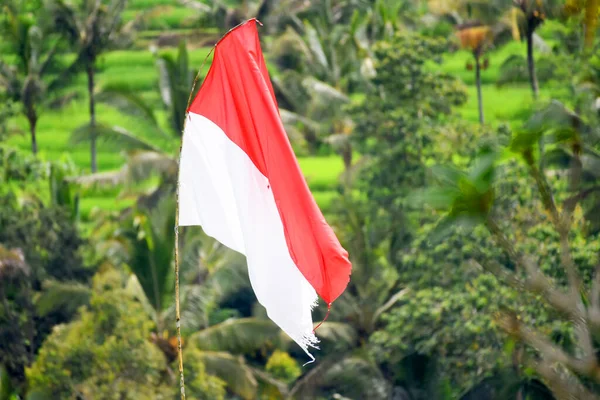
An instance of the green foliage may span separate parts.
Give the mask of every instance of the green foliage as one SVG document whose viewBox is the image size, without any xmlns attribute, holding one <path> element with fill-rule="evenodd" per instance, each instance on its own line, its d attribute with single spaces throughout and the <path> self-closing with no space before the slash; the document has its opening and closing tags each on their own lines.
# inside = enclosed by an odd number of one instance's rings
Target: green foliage
<svg viewBox="0 0 600 400">
<path fill-rule="evenodd" d="M 80 191 L 84 222 L 107 215 L 88 211 L 135 207 L 104 222 L 88 239 L 105 259 L 133 273 L 123 283 L 121 277 L 92 292 L 87 283 L 91 270 L 82 259 L 82 240 L 73 226 L 79 198 L 67 178 L 75 171 L 29 158 L 0 146 L 0 184 L 4 192 L 18 188 L 20 195 L 0 203 L 0 263 L 17 265 L 21 248 L 29 272 L 0 282 L 0 352 L 0 396 L 25 388 L 23 371 L 54 324 L 67 323 L 84 306 L 79 321 L 57 327 L 30 370 L 34 398 L 150 398 L 178 398 L 172 316 L 173 206 L 162 208 L 159 199 L 174 189 L 177 167 L 175 154 L 194 67 L 205 58 L 216 32 L 208 23 L 224 29 L 254 15 L 266 24 L 260 31 L 286 129 L 296 149 L 326 156 L 299 159 L 309 185 L 351 256 L 354 268 L 350 285 L 317 333 L 322 342 L 319 363 L 300 369 L 292 357 L 298 354 L 281 332 L 257 311 L 243 258 L 191 229 L 181 229 L 182 318 L 186 387 L 189 398 L 282 398 L 288 383 L 295 398 L 478 398 L 537 398 L 529 388 L 543 386 L 532 362 L 540 354 L 519 344 L 519 330 L 508 343 L 503 331 L 507 309 L 571 356 L 582 354 L 574 326 L 546 304 L 543 294 L 527 294 L 482 271 L 480 267 L 527 280 L 525 268 L 495 245 L 481 223 L 491 218 L 519 253 L 531 254 L 534 264 L 563 292 L 570 280 L 561 265 L 560 234 L 553 228 L 545 206 L 549 198 L 525 172 L 540 163 L 557 202 L 579 199 L 568 240 L 587 304 L 596 299 L 588 294 L 600 250 L 597 129 L 598 57 L 581 58 L 582 32 L 577 20 L 539 23 L 555 1 L 526 2 L 517 26 L 522 34 L 536 29 L 536 44 L 552 46 L 554 51 L 535 58 L 544 98 L 559 95 L 563 103 L 555 103 L 520 128 L 532 105 L 526 84 L 525 43 L 514 42 L 490 55 L 490 68 L 481 77 L 486 113 L 494 127 L 472 127 L 477 118 L 475 88 L 464 89 L 476 77 L 464 68 L 471 52 L 457 51 L 448 39 L 460 17 L 475 17 L 498 28 L 496 44 L 503 43 L 511 26 L 502 12 L 512 9 L 512 1 L 436 2 L 456 9 L 439 19 L 426 14 L 424 2 L 388 0 L 364 1 L 184 1 L 181 6 L 165 0 L 101 1 L 52 0 L 50 10 L 42 8 L 40 1 L 8 1 L 22 7 L 0 16 L 0 24 L 12 20 L 16 35 L 0 34 L 0 102 L 19 97 L 14 106 L 0 107 L 0 137 L 23 149 L 28 139 L 11 134 L 27 122 L 14 114 L 52 88 L 71 82 L 83 94 L 86 80 L 76 74 L 93 59 L 99 125 L 85 123 L 89 105 L 74 97 L 35 102 L 36 107 L 67 106 L 44 116 L 37 125 L 43 161 L 68 152 L 79 167 L 89 160 L 78 141 L 98 138 L 101 175 L 79 179 L 83 183 L 106 183 L 104 188 L 89 186 Z M 46 55 L 55 43 L 49 34 L 39 48 L 37 32 L 48 21 L 70 39 L 71 52 L 59 46 L 42 79 L 31 79 L 32 54 Z M 111 51 L 129 40 L 132 26 L 143 19 L 149 31 L 129 49 Z M 582 164 L 581 186 L 572 186 L 564 182 L 579 154 Z M 49 188 L 50 206 L 43 206 L 29 191 Z M 508 151 L 497 151 L 505 146 L 506 121 L 515 131 Z M 152 52 L 145 50 L 150 42 L 160 47 L 184 42 L 189 45 Z M 560 382 L 569 370 L 557 368 L 561 376 L 543 379 L 545 383 Z M 342 197 L 337 193 L 341 170 L 347 171 Z M 439 185 L 415 196 L 415 189 L 434 181 Z M 125 35 L 96 35 L 123 26 Z M 53 385 L 63 394 L 42 392 Z M 148 195 L 157 182 L 166 186 Z M 103 4 L 97 14 L 87 7 Z M 316 311 L 313 319 L 322 319 L 324 310 Z"/>
<path fill-rule="evenodd" d="M 499 68 L 499 74 L 497 78 L 497 85 L 501 86 L 518 83 L 525 83 L 529 81 L 526 58 L 520 55 L 513 55 L 505 60 Z M 549 56 L 542 56 L 537 59 L 536 69 L 537 71 L 537 76 L 540 83 L 545 83 L 560 77 L 558 74 L 560 70 L 558 61 L 555 57 Z"/>
<path fill-rule="evenodd" d="M 113 269 L 98 274 L 94 280 L 94 289 L 90 303 L 81 313 L 78 320 L 66 325 L 57 326 L 44 343 L 35 362 L 27 371 L 31 391 L 44 393 L 54 398 L 117 399 L 172 399 L 177 393 L 176 385 L 165 383 L 166 363 L 161 351 L 148 340 L 153 324 L 144 312 L 142 307 L 124 288 L 122 275 Z M 200 361 L 191 353 L 188 370 L 190 378 L 190 389 L 196 399 L 223 399 L 223 384 L 217 379 L 206 374 Z"/>
<path fill-rule="evenodd" d="M 194 399 L 203 400 L 221 400 L 225 398 L 225 382 L 219 378 L 207 374 L 206 369 L 204 365 L 201 351 L 191 348 L 185 351 L 185 361 L 184 368 L 186 387 L 186 395 Z M 174 364 L 171 369 L 175 370 L 179 367 Z"/>
<path fill-rule="evenodd" d="M 400 279 L 404 282 L 410 282 L 411 293 L 400 300 L 398 306 L 384 316 L 385 328 L 374 334 L 371 339 L 374 346 L 374 355 L 380 362 L 388 363 L 399 381 L 403 381 L 403 367 L 400 361 L 413 354 L 429 357 L 436 361 L 436 374 L 450 381 L 454 397 L 470 388 L 508 363 L 509 359 L 503 352 L 503 336 L 496 326 L 494 313 L 515 303 L 516 293 L 503 287 L 495 278 L 483 275 L 481 269 L 471 262 L 489 242 L 484 230 L 478 229 L 471 232 L 447 232 L 444 240 L 432 243 L 430 239 L 435 233 L 436 224 L 426 224 L 414 234 L 416 238 L 409 251 L 404 252 L 401 257 Z M 497 251 L 485 253 L 486 257 L 502 259 Z"/>
<path fill-rule="evenodd" d="M 152 212 L 140 212 L 132 219 L 132 224 L 124 235 L 129 241 L 129 256 L 128 265 L 139 281 L 146 297 L 156 313 L 160 314 L 170 302 L 172 290 L 172 266 L 174 250 L 174 216 L 175 208 L 172 201 L 165 199 L 163 204 Z M 157 321 L 158 329 L 162 330 L 164 326 L 160 317 Z"/>
<path fill-rule="evenodd" d="M 451 112 L 453 106 L 458 106 L 466 100 L 465 89 L 459 82 L 448 76 L 424 67 L 427 61 L 440 58 L 447 45 L 444 40 L 427 38 L 412 34 L 397 34 L 393 41 L 379 43 L 374 48 L 377 61 L 376 66 L 377 74 L 373 81 L 378 89 L 369 94 L 362 103 L 351 110 L 355 122 L 353 140 L 362 154 L 376 156 L 362 173 L 368 196 L 390 212 L 398 212 L 399 199 L 407 194 L 409 190 L 421 186 L 424 182 L 423 160 L 436 128 Z"/>
<path fill-rule="evenodd" d="M 296 360 L 291 357 L 288 353 L 278 350 L 276 350 L 269 358 L 265 367 L 267 372 L 268 372 L 274 377 L 284 382 L 289 383 L 297 379 L 301 374 L 301 370 Z"/>
<path fill-rule="evenodd" d="M 20 0 L 9 0 L 3 8 L 4 17 L 0 21 L 0 33 L 6 40 L 9 48 L 16 57 L 15 64 L 9 63 L 0 58 L 0 99 L 20 104 L 20 113 L 28 120 L 32 151 L 35 155 L 37 151 L 36 125 L 43 107 L 49 108 L 55 104 L 57 88 L 57 79 L 54 75 L 49 79 L 56 52 L 60 43 L 53 32 L 45 25 L 41 8 L 25 13 L 28 2 Z"/>
<path fill-rule="evenodd" d="M 122 288 L 121 278 L 117 272 L 112 271 L 97 276 L 94 283 L 95 288 L 89 307 L 81 313 L 80 319 L 67 325 L 57 326 L 43 345 L 35 362 L 27 372 L 31 390 L 45 393 L 49 396 L 60 398 L 74 398 L 78 396 L 107 399 L 120 398 L 166 398 L 168 392 L 160 384 L 160 377 L 164 362 L 160 351 L 147 340 L 153 323 L 146 317 L 141 308 Z"/>
<path fill-rule="evenodd" d="M 8 248 L 18 249 L 21 259 L 23 275 L 6 274 L 11 271 L 11 265 L 5 257 L 0 263 L 1 277 L 0 297 L 4 300 L 0 309 L 0 335 L 2 339 L 0 347 L 0 363 L 6 367 L 13 385 L 22 389 L 24 382 L 24 367 L 29 365 L 41 343 L 55 324 L 68 321 L 82 304 L 86 304 L 89 299 L 89 289 L 83 284 L 91 274 L 92 269 L 85 266 L 81 252 L 85 242 L 79 236 L 68 213 L 63 209 L 57 206 L 46 207 L 34 202 L 19 207 L 14 196 L 10 194 L 1 197 L 0 228 L 0 249 L 4 249 L 1 243 Z"/>
<path fill-rule="evenodd" d="M 17 113 L 16 107 L 13 101 L 9 99 L 3 99 L 0 94 L 0 99 L 4 100 L 4 104 L 2 109 L 0 109 L 0 141 L 4 140 L 10 135 L 11 131 L 9 124 L 9 120 Z"/>
<path fill-rule="evenodd" d="M 29 277 L 31 270 L 24 260 L 23 253 L 17 249 L 7 249 L 0 243 L 0 298 L 1 302 L 0 313 L 0 362 L 2 368 L 2 391 L 9 391 L 9 387 L 17 386 L 23 381 L 24 367 L 31 362 L 34 330 L 31 322 L 33 318 L 31 292 Z"/>
<path fill-rule="evenodd" d="M 577 299 L 582 294 L 586 299 L 597 295 L 584 293 L 586 287 L 592 281 L 599 251 L 598 237 L 586 233 L 586 222 L 576 204 L 582 199 L 579 190 L 597 180 L 592 174 L 586 174 L 586 157 L 596 157 L 596 129 L 594 123 L 555 101 L 532 116 L 525 125 L 513 135 L 501 158 L 498 152 L 487 152 L 474 159 L 468 173 L 450 168 L 438 169 L 438 185 L 418 200 L 444 212 L 443 227 L 456 227 L 457 218 L 468 217 L 474 225 L 481 224 L 475 231 L 480 235 L 487 229 L 497 244 L 475 242 L 462 247 L 462 258 L 473 259 L 500 280 L 502 285 L 483 289 L 490 294 L 479 293 L 474 299 L 460 298 L 459 303 L 468 310 L 473 301 L 480 310 L 468 312 L 478 315 L 483 311 L 483 325 L 477 326 L 478 317 L 463 326 L 479 333 L 492 324 L 484 320 L 494 314 L 498 315 L 496 325 L 515 337 L 535 347 L 544 359 L 559 348 L 572 352 L 591 351 L 586 338 L 595 327 L 586 324 L 584 334 L 561 321 L 560 314 L 576 312 L 554 297 L 566 289 Z M 535 371 L 546 379 L 554 392 L 586 397 L 591 388 L 582 382 L 570 386 L 556 376 L 550 374 L 534 361 L 530 361 Z M 567 170 L 566 179 L 557 174 L 550 178 L 538 164 L 551 166 L 557 170 Z M 446 240 L 436 248 L 447 246 L 442 259 L 448 261 L 450 248 L 461 248 Z M 409 325 L 406 317 L 397 316 L 396 330 Z M 551 336 L 547 348 L 536 341 L 541 335 Z M 421 252 L 417 259 L 421 265 L 436 264 L 435 260 L 427 261 Z M 377 340 L 385 347 L 392 337 L 381 335 Z M 505 254 L 500 257 L 489 252 L 498 246 Z M 595 307 L 593 302 L 589 304 L 577 301 L 578 307 Z M 423 310 L 415 309 L 410 317 L 423 314 Z M 530 299 L 533 295 L 540 302 L 534 306 Z M 569 362 L 562 361 L 567 367 L 576 370 Z M 450 257 L 451 265 L 461 265 Z M 469 360 L 478 360 L 477 356 L 471 355 Z M 521 162 L 512 162 L 514 155 Z M 456 327 L 451 333 L 460 334 Z M 455 293 L 464 295 L 464 289 Z M 477 288 L 486 287 L 479 282 Z M 483 370 L 494 368 L 490 364 Z M 542 142 L 548 147 L 539 148 Z M 542 161 L 536 160 L 538 152 Z M 418 305 L 426 302 L 420 298 Z M 486 310 L 486 304 L 494 305 Z M 496 361 L 500 359 L 488 353 Z M 478 353 L 485 354 L 482 348 Z"/>
<path fill-rule="evenodd" d="M 12 181 L 25 182 L 34 182 L 46 178 L 47 173 L 45 164 L 33 156 L 27 155 L 20 151 L 11 147 L 4 145 L 0 145 L 0 183 L 7 183 Z"/>
<path fill-rule="evenodd" d="M 32 284 L 35 289 L 39 288 L 43 280 L 50 279 L 83 281 L 91 276 L 91 269 L 84 266 L 81 249 L 85 242 L 80 236 L 72 221 L 70 214 L 61 207 L 48 207 L 32 203 L 26 203 L 20 207 L 14 195 L 9 194 L 0 197 L 0 243 L 12 248 L 20 248 L 26 256 L 27 261 L 32 271 Z"/>
</svg>

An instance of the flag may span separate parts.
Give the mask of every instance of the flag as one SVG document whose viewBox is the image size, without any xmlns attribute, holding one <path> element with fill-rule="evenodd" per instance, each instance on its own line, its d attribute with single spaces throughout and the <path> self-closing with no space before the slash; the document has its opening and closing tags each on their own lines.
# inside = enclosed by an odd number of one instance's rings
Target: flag
<svg viewBox="0 0 600 400">
<path fill-rule="evenodd" d="M 260 44 L 255 18 L 233 29 L 217 44 L 210 70 L 189 108 L 183 137 L 179 175 L 179 226 L 200 225 L 206 233 L 230 248 L 246 256 L 250 281 L 258 301 L 266 308 L 268 316 L 314 360 L 307 349 L 317 344 L 311 313 L 318 300 L 317 294 L 329 305 L 342 294 L 348 284 L 351 268 L 348 255 L 325 220 L 309 190 L 284 129 Z"/>
</svg>

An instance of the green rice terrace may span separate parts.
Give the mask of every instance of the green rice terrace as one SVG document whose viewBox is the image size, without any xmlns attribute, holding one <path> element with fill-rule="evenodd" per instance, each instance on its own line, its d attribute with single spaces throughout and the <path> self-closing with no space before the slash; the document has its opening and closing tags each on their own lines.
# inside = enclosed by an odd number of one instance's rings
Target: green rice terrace
<svg viewBox="0 0 600 400">
<path fill-rule="evenodd" d="M 158 90 L 158 72 L 155 58 L 148 48 L 161 42 L 161 37 L 170 36 L 171 46 L 160 47 L 159 52 L 175 53 L 174 47 L 183 39 L 188 38 L 190 65 L 194 70 L 199 69 L 212 46 L 197 47 L 195 43 L 212 42 L 219 37 L 217 28 L 203 28 L 191 9 L 179 5 L 173 6 L 172 0 L 132 0 L 123 14 L 124 20 L 131 20 L 142 13 L 146 13 L 144 29 L 137 33 L 135 42 L 130 50 L 114 50 L 102 55 L 98 61 L 98 86 L 114 85 L 131 89 L 148 101 L 160 117 L 164 117 Z M 523 121 L 522 109 L 532 103 L 528 82 L 497 86 L 500 65 L 511 55 L 522 55 L 525 51 L 525 43 L 514 42 L 489 54 L 490 68 L 482 72 L 482 88 L 484 99 L 484 110 L 489 124 L 496 125 L 503 122 L 517 124 Z M 73 130 L 87 122 L 89 118 L 88 105 L 82 101 L 74 101 L 63 108 L 43 114 L 38 125 L 40 154 L 41 159 L 71 159 L 77 167 L 89 172 L 90 158 L 88 145 L 84 143 L 73 146 L 69 139 Z M 308 183 L 319 205 L 326 211 L 335 195 L 340 175 L 343 171 L 343 163 L 339 156 L 333 155 L 299 157 L 299 161 Z M 452 54 L 445 55 L 441 65 L 435 65 L 431 68 L 454 75 L 468 85 L 468 101 L 457 110 L 464 119 L 474 123 L 478 122 L 477 98 L 473 72 L 466 69 L 467 62 L 473 58 L 468 51 L 457 51 Z M 103 189 L 99 190 L 89 189 L 82 192 L 81 211 L 84 220 L 95 207 L 108 210 L 119 209 L 131 205 L 132 199 L 119 195 L 121 188 Z M 121 126 L 144 137 L 144 129 L 139 122 L 111 107 L 99 105 L 97 112 L 98 121 L 109 121 L 114 125 Z M 118 146 L 100 142 L 98 149 L 98 167 L 101 172 L 119 168 L 124 162 L 124 155 Z M 7 142 L 25 150 L 30 147 L 28 135 L 14 136 Z M 84 75 L 79 75 L 74 90 L 85 96 L 86 80 Z M 165 143 L 163 138 L 148 138 L 159 141 L 158 145 L 176 151 L 179 145 L 176 141 Z M 552 89 L 546 87 L 541 90 L 541 97 L 550 98 Z M 25 131 L 27 125 L 25 118 L 19 118 L 18 126 Z M 211 63 L 208 59 L 201 76 L 207 72 Z"/>
</svg>

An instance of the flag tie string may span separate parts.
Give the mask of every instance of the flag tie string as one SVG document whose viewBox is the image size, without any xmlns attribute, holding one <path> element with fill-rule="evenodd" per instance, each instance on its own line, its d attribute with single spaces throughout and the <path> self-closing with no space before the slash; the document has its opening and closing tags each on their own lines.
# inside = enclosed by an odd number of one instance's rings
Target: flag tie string
<svg viewBox="0 0 600 400">
<path fill-rule="evenodd" d="M 324 318 L 313 330 L 313 334 L 317 332 L 316 331 L 328 318 L 330 314 L 331 307 L 331 303 L 328 303 L 327 313 L 326 314 Z"/>
</svg>

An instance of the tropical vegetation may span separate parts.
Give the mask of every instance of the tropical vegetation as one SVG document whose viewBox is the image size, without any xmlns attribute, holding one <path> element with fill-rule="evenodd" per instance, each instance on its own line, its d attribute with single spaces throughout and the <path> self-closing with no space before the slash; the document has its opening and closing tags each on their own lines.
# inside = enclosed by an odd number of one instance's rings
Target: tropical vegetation
<svg viewBox="0 0 600 400">
<path fill-rule="evenodd" d="M 180 399 L 175 301 L 175 239 L 179 239 L 181 327 L 186 395 L 193 399 L 600 399 L 600 257 L 600 45 L 598 27 L 600 4 L 597 0 L 324 0 L 3 0 L 0 23 L 0 399 Z M 212 46 L 231 28 L 253 16 L 262 21 L 261 41 L 284 125 L 312 193 L 350 256 L 354 268 L 348 288 L 329 310 L 323 304 L 312 312 L 320 343 L 315 363 L 269 320 L 251 289 L 244 257 L 205 234 L 199 226 L 174 229 L 178 153 L 189 95 L 199 88 L 208 69 Z"/>
</svg>

